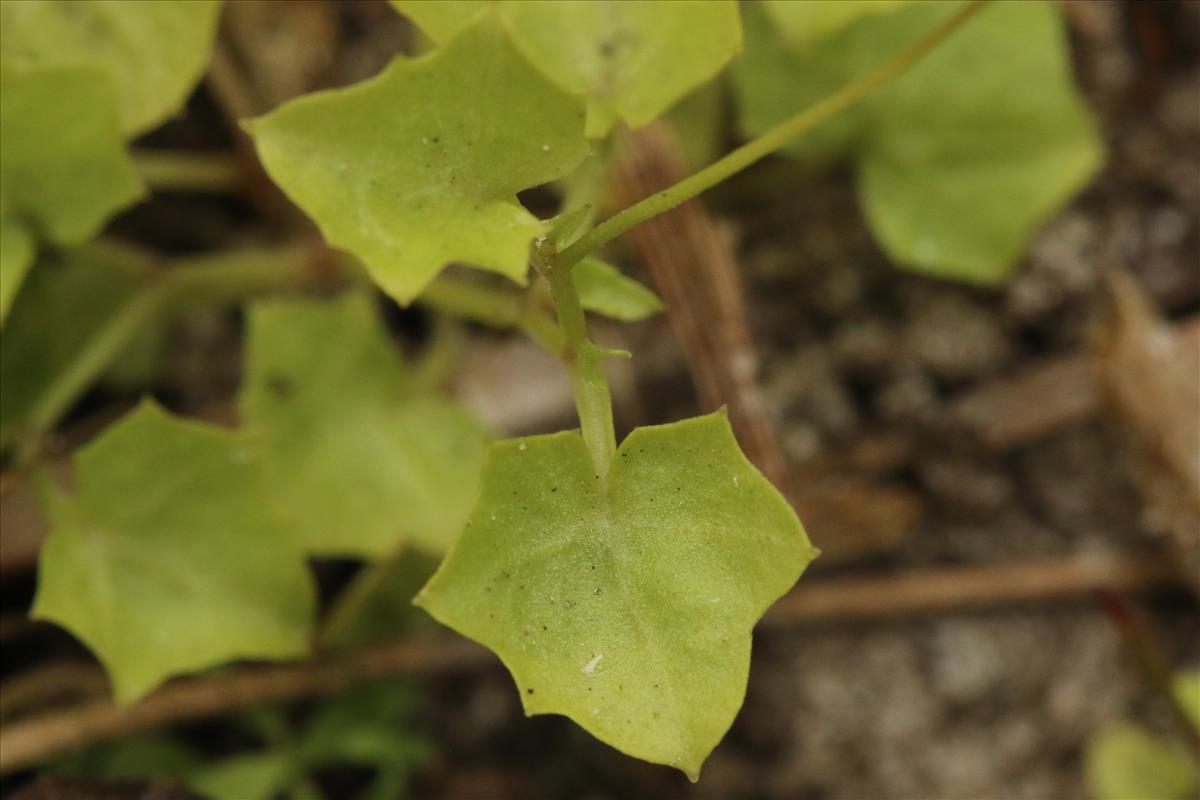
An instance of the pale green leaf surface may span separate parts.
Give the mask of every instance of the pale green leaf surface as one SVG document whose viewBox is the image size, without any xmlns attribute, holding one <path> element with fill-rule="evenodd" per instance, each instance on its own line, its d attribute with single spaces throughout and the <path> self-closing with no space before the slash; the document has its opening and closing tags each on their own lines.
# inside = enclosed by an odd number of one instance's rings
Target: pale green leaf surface
<svg viewBox="0 0 1200 800">
<path fill-rule="evenodd" d="M 34 410 L 55 380 L 80 354 L 96 335 L 145 285 L 151 267 L 141 252 L 117 244 L 93 242 L 72 250 L 44 255 L 27 279 L 0 339 L 0 449 L 9 447 L 18 438 Z M 149 331 L 114 360 L 109 374 L 122 377 L 121 386 L 137 386 L 137 379 L 148 358 L 155 361 L 164 341 L 161 331 Z"/>
<path fill-rule="evenodd" d="M 820 2 L 799 2 L 795 0 L 763 0 L 763 6 L 772 21 L 791 48 L 802 50 L 838 32 L 864 16 L 875 14 L 887 14 L 912 1 L 910 0 L 824 0 Z"/>
<path fill-rule="evenodd" d="M 1088 181 L 1102 163 L 1102 148 L 1089 113 L 1072 82 L 1068 47 L 1059 10 L 1046 3 L 998 3 L 984 10 L 980 16 L 887 90 L 888 111 L 879 115 L 857 177 L 866 215 L 885 250 L 896 262 L 925 272 L 984 283 L 998 282 L 1008 276 L 1037 227 Z M 890 18 L 889 32 L 911 40 L 934 25 L 944 10 L 919 4 Z"/>
<path fill-rule="evenodd" d="M 0 212 L 0 326 L 4 323 L 25 277 L 33 263 L 35 254 L 35 246 L 31 234 L 24 225 Z"/>
<path fill-rule="evenodd" d="M 527 270 L 528 246 L 545 226 L 516 201 L 517 192 L 562 177 L 587 154 L 582 102 L 548 81 L 516 51 L 496 14 L 484 13 L 433 55 L 410 61 L 398 59 L 376 77 L 346 89 L 313 94 L 291 102 L 249 124 L 265 168 L 289 196 L 315 220 L 329 242 L 360 257 L 375 280 L 399 302 L 409 303 L 448 262 L 460 261 L 523 281 Z"/>
<path fill-rule="evenodd" d="M 110 216 L 141 197 L 143 189 L 125 150 L 107 76 L 98 68 L 77 66 L 26 68 L 0 62 L 0 142 L 0 206 L 3 216 L 37 236 L 65 245 L 78 244 L 95 235 Z"/>
<path fill-rule="evenodd" d="M 246 379 L 239 401 L 244 422 L 262 435 L 264 458 L 272 489 L 304 548 L 313 553 L 376 556 L 392 552 L 403 541 L 433 553 L 443 553 L 460 531 L 476 495 L 483 459 L 485 435 L 480 425 L 455 403 L 416 387 L 366 293 L 350 293 L 334 301 L 265 301 L 252 306 L 249 318 Z"/>
<path fill-rule="evenodd" d="M 1200 670 L 1194 670 L 1179 671 L 1173 678 L 1172 683 L 1173 693 L 1177 703 L 1182 707 L 1194 727 L 1200 732 Z"/>
<path fill-rule="evenodd" d="M 1139 726 L 1126 723 L 1107 728 L 1092 738 L 1088 745 L 1085 760 L 1087 780 L 1095 800 L 1192 800 L 1200 790 L 1200 763 L 1192 759 L 1185 750 L 1169 740 L 1158 738 Z"/>
<path fill-rule="evenodd" d="M 788 503 L 742 455 L 723 412 L 677 423 L 634 430 L 621 445 L 606 479 L 597 478 L 581 436 L 575 431 L 503 441 L 492 446 L 480 498 L 464 533 L 416 601 L 440 621 L 495 650 L 514 676 L 527 714 L 558 713 L 568 716 L 598 738 L 637 758 L 679 767 L 695 780 L 705 757 L 724 735 L 741 704 L 746 686 L 752 627 L 769 605 L 790 588 L 816 553 Z"/>
<path fill-rule="evenodd" d="M 649 289 L 637 281 L 624 275 L 618 268 L 596 259 L 588 258 L 580 262 L 572 268 L 572 276 L 583 308 L 621 321 L 636 321 L 644 319 L 662 311 L 664 307 L 660 299 Z"/>
<path fill-rule="evenodd" d="M 131 136 L 156 126 L 181 106 L 207 66 L 220 6 L 218 0 L 176 0 L 172 2 L 154 2 L 131 0 L 4 0 L 0 5 L 0 53 L 5 59 L 20 63 L 55 66 L 92 66 L 103 70 L 111 77 L 124 133 Z"/>
<path fill-rule="evenodd" d="M 1089 113 L 1073 84 L 1061 13 L 1047 2 L 993 3 L 908 72 L 881 88 L 864 104 L 787 151 L 816 161 L 846 155 L 856 162 L 858 193 L 874 235 L 895 262 L 918 271 L 980 283 L 995 283 L 1008 276 L 1035 230 L 1094 174 L 1102 161 L 1102 148 Z M 802 53 L 788 50 L 780 35 L 747 20 L 748 57 L 740 64 L 738 82 L 744 132 L 753 136 L 899 53 L 957 8 L 952 3 L 915 3 L 885 15 L 868 15 Z M 751 56 L 760 47 L 774 57 Z"/>
<path fill-rule="evenodd" d="M 172 417 L 149 401 L 111 427 L 83 449 L 75 460 L 75 491 L 69 495 L 57 494 L 50 505 L 51 531 L 42 550 L 33 616 L 60 624 L 85 642 L 107 668 L 118 702 L 133 701 L 172 675 L 198 670 L 238 658 L 291 658 L 306 653 L 315 594 L 304 559 L 269 503 L 251 437 Z"/>
<path fill-rule="evenodd" d="M 653 121 L 689 91 L 718 74 L 742 46 L 737 3 L 732 0 L 695 0 L 686 3 L 651 0 L 500 0 L 494 5 L 507 20 L 522 51 L 545 74 L 571 92 L 588 95 L 588 136 L 604 137 L 617 117 L 636 127 Z M 468 2 L 450 3 L 393 0 L 394 5 L 418 24 L 435 42 L 442 42 L 485 4 Z"/>
</svg>

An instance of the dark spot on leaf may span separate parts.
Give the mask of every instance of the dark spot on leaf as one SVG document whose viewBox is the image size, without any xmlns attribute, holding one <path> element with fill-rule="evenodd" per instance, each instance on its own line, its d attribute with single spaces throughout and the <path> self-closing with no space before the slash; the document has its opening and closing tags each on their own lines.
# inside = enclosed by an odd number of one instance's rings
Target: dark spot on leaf
<svg viewBox="0 0 1200 800">
<path fill-rule="evenodd" d="M 527 694 L 531 695 L 534 694 L 534 689 L 532 688 L 527 688 Z"/>
</svg>

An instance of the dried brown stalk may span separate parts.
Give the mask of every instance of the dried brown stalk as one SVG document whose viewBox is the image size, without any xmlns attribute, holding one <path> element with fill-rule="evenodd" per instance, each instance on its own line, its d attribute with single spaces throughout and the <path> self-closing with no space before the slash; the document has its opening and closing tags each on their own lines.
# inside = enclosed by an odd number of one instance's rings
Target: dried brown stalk
<svg viewBox="0 0 1200 800">
<path fill-rule="evenodd" d="M 11 772 L 100 741 L 265 704 L 286 702 L 335 691 L 359 682 L 405 673 L 436 673 L 494 663 L 494 656 L 467 640 L 428 638 L 391 642 L 328 659 L 292 665 L 232 669 L 216 676 L 181 680 L 164 687 L 137 704 L 124 709 L 104 701 L 9 725 L 0 731 L 0 773 Z M 765 627 L 840 623 L 996 606 L 1087 598 L 1096 591 L 1137 592 L 1176 585 L 1181 581 L 1174 563 L 1132 556 L 1079 556 L 1055 560 L 975 567 L 929 568 L 895 575 L 807 581 L 777 603 L 762 621 Z"/>
</svg>

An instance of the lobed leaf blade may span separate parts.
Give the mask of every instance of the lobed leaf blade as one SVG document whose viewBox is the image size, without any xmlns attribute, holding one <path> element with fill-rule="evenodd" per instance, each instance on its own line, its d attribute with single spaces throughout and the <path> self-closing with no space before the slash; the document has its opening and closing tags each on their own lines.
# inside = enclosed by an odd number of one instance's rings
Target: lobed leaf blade
<svg viewBox="0 0 1200 800">
<path fill-rule="evenodd" d="M 427 553 L 442 554 L 459 533 L 476 494 L 483 461 L 485 433 L 477 421 L 456 405 L 413 384 L 367 293 L 351 292 L 334 301 L 279 300 L 258 302 L 250 310 L 246 378 L 238 401 L 244 421 L 262 436 L 262 450 L 271 492 L 287 515 L 295 537 L 308 552 L 329 555 L 376 557 L 393 552 L 405 541 Z"/>
<path fill-rule="evenodd" d="M 247 124 L 269 175 L 314 219 L 329 242 L 358 256 L 376 282 L 401 303 L 410 303 L 445 265 L 456 260 L 524 282 L 530 241 L 546 227 L 515 200 L 517 192 L 564 176 L 587 154 L 582 103 L 545 79 L 514 47 L 496 14 L 482 13 L 436 53 L 414 61 L 397 60 L 376 77 L 345 89 L 315 93 L 291 102 Z"/>
<path fill-rule="evenodd" d="M 316 595 L 304 560 L 267 498 L 251 437 L 172 417 L 151 402 L 144 403 L 85 447 L 76 458 L 75 490 L 70 496 L 53 492 L 50 533 L 41 554 L 33 616 L 55 622 L 78 636 L 104 663 L 119 703 L 130 703 L 172 675 L 212 666 L 236 658 L 283 659 L 305 654 Z"/>
<path fill-rule="evenodd" d="M 464 533 L 416 601 L 442 622 L 495 650 L 515 678 L 527 714 L 564 713 L 602 741 L 638 758 L 678 767 L 695 780 L 704 759 L 728 729 L 743 699 L 748 670 L 751 628 L 769 605 L 790 588 L 816 554 L 790 506 L 741 454 L 723 412 L 674 424 L 637 429 L 622 443 L 606 480 L 597 477 L 577 431 L 505 441 L 492 446 L 479 500 Z"/>
<path fill-rule="evenodd" d="M 220 0 L 188 0 L 184 2 L 131 2 L 127 0 L 6 0 L 0 4 L 0 52 L 6 60 L 21 64 L 43 66 L 92 66 L 111 76 L 124 134 L 130 137 L 155 127 L 181 106 L 204 72 L 215 34 Z"/>
</svg>

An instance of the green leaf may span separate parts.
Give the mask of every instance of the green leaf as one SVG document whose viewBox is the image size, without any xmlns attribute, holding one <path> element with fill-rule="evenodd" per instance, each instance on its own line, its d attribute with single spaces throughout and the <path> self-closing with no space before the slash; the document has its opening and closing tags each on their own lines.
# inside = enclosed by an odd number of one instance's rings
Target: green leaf
<svg viewBox="0 0 1200 800">
<path fill-rule="evenodd" d="M 732 0 L 697 0 L 681 3 L 617 0 L 555 1 L 501 0 L 494 5 L 513 29 L 517 44 L 534 65 L 565 89 L 589 97 L 588 136 L 603 137 L 618 117 L 635 127 L 650 123 L 691 90 L 715 76 L 742 47 L 737 3 Z M 433 3 L 393 0 L 393 5 L 415 21 L 429 37 L 440 44 L 487 4 L 483 2 Z"/>
<path fill-rule="evenodd" d="M 816 554 L 788 503 L 742 455 L 723 412 L 677 423 L 637 429 L 622 443 L 606 479 L 597 477 L 580 434 L 574 431 L 498 442 L 492 448 L 479 500 L 464 533 L 416 601 L 441 622 L 495 650 L 514 676 L 527 714 L 563 713 L 603 741 L 635 757 L 681 768 L 695 781 L 703 761 L 729 727 L 745 695 L 752 628 L 768 606 L 790 588 Z"/>
<path fill-rule="evenodd" d="M 375 280 L 399 302 L 409 303 L 449 261 L 461 261 L 524 281 L 530 241 L 546 227 L 515 200 L 517 192 L 564 176 L 586 153 L 581 102 L 549 82 L 516 51 L 496 14 L 483 14 L 444 47 L 427 57 L 411 61 L 396 60 L 377 77 L 343 90 L 317 93 L 291 102 L 249 125 L 266 169 L 283 190 L 315 220 L 329 242 L 360 257 Z"/>
<path fill-rule="evenodd" d="M 1181 748 L 1166 740 L 1158 738 L 1139 726 L 1131 724 L 1119 724 L 1103 730 L 1089 742 L 1086 755 L 1086 771 L 1088 783 L 1096 800 L 1191 800 L 1200 790 L 1200 766 Z"/>
<path fill-rule="evenodd" d="M 124 147 L 109 82 L 98 68 L 70 66 L 27 69 L 0 62 L 0 141 L 0 213 L 7 225 L 16 225 L 59 244 L 78 244 L 95 235 L 111 215 L 140 198 L 143 190 Z"/>
<path fill-rule="evenodd" d="M 91 66 L 102 70 L 111 77 L 124 133 L 131 136 L 152 128 L 178 109 L 205 70 L 213 41 L 220 4 L 217 0 L 189 0 L 185 2 L 133 2 L 126 0 L 6 0 L 0 4 L 0 55 L 13 62 L 49 66 Z M 46 102 L 61 103 L 70 111 L 70 105 L 59 99 Z"/>
<path fill-rule="evenodd" d="M 227 758 L 191 771 L 186 776 L 186 783 L 193 790 L 212 800 L 271 800 L 296 779 L 297 767 L 294 756 L 286 750 L 271 749 L 266 751 L 241 754 Z"/>
<path fill-rule="evenodd" d="M 482 466 L 485 435 L 481 426 L 459 407 L 414 385 L 366 293 L 349 293 L 332 302 L 291 300 L 259 302 L 250 310 L 246 378 L 239 402 L 244 421 L 263 436 L 263 451 L 271 488 L 306 550 L 313 553 L 376 556 L 392 552 L 403 540 L 432 553 L 443 553 L 460 531 L 476 494 Z"/>
<path fill-rule="evenodd" d="M 304 726 L 298 746 L 303 760 L 310 768 L 340 763 L 348 763 L 386 769 L 399 767 L 406 772 L 428 752 L 428 744 L 412 731 L 414 696 L 412 687 L 407 681 L 389 680 L 354 687 L 323 703 Z"/>
<path fill-rule="evenodd" d="M 880 89 L 870 100 L 810 141 L 788 151 L 812 158 L 850 156 L 856 164 L 858 193 L 873 232 L 894 262 L 918 271 L 985 284 L 996 283 L 1009 275 L 1034 231 L 1098 170 L 1103 152 L 1090 115 L 1072 82 L 1066 37 L 1058 10 L 1047 2 L 993 3 L 910 71 Z M 744 131 L 753 136 L 897 54 L 958 8 L 952 3 L 914 3 L 886 15 L 870 14 L 803 53 L 789 52 L 778 34 L 747 20 L 748 55 L 762 48 L 771 58 L 748 58 L 738 67 Z"/>
<path fill-rule="evenodd" d="M 200 766 L 201 758 L 192 749 L 160 734 L 141 734 L 99 745 L 85 751 L 72 754 L 50 768 L 52 772 L 63 774 L 96 777 L 122 781 L 143 780 L 150 778 L 177 778 Z"/>
<path fill-rule="evenodd" d="M 838 32 L 864 16 L 874 14 L 887 14 L 912 1 L 910 0 L 825 0 L 821 2 L 796 2 L 792 0 L 763 0 L 763 7 L 780 33 L 791 47 L 800 51 Z"/>
<path fill-rule="evenodd" d="M 621 321 L 636 321 L 644 319 L 662 311 L 664 307 L 660 299 L 649 289 L 635 280 L 624 275 L 615 267 L 595 259 L 588 258 L 578 263 L 572 270 L 572 277 L 582 305 L 586 309 Z"/>
<path fill-rule="evenodd" d="M 314 603 L 313 586 L 303 558 L 266 496 L 252 437 L 170 416 L 148 401 L 86 446 L 75 460 L 75 492 L 68 497 L 50 489 L 51 532 L 42 549 L 33 615 L 64 626 L 89 646 L 107 668 L 119 702 L 130 703 L 172 675 L 205 668 L 236 658 L 289 658 L 305 654 Z"/>
<path fill-rule="evenodd" d="M 111 319 L 145 286 L 152 269 L 147 256 L 133 248 L 107 243 L 93 242 L 73 250 L 44 256 L 29 277 L 0 340 L 0 449 L 9 447 L 18 439 L 35 409 L 58 378 Z M 156 357 L 164 341 L 159 334 L 152 332 L 132 344 L 130 349 L 115 360 L 111 368 L 122 378 L 129 378 L 135 366 L 145 365 L 147 349 Z"/>
<path fill-rule="evenodd" d="M 1172 681 L 1173 693 L 1176 701 L 1184 711 L 1195 728 L 1200 732 L 1200 670 L 1195 669 L 1177 672 Z"/>
<path fill-rule="evenodd" d="M 28 271 L 34 262 L 35 250 L 33 238 L 25 226 L 0 212 L 0 326 L 2 326 Z"/>
</svg>

